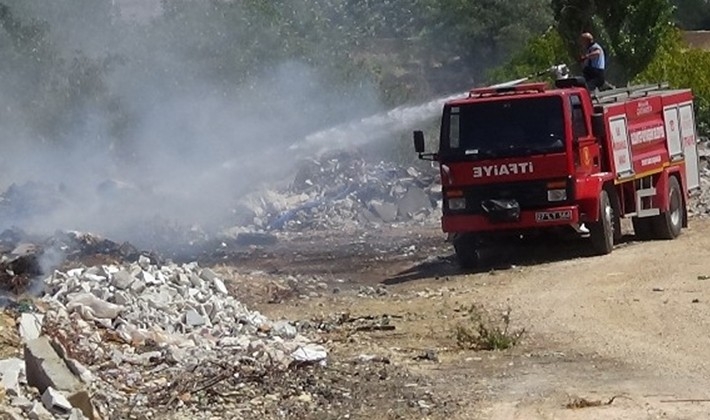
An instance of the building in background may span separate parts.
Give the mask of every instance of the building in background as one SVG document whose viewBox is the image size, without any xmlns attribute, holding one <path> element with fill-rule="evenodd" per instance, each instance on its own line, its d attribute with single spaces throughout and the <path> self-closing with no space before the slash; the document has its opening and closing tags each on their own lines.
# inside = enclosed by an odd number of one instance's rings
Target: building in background
<svg viewBox="0 0 710 420">
<path fill-rule="evenodd" d="M 691 48 L 701 49 L 703 50 L 710 51 L 710 30 L 698 30 L 696 31 L 684 31 L 683 36 L 684 40 L 688 43 Z"/>
</svg>

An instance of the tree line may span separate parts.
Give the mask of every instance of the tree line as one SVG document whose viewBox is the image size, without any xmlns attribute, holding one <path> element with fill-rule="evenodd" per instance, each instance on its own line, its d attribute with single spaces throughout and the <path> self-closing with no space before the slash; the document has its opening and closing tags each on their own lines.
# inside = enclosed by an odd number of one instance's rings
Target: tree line
<svg viewBox="0 0 710 420">
<path fill-rule="evenodd" d="M 610 55 L 610 77 L 615 84 L 660 78 L 695 88 L 703 104 L 710 95 L 710 89 L 701 84 L 701 63 L 709 62 L 701 51 L 688 52 L 678 35 L 678 28 L 698 29 L 710 24 L 710 6 L 706 0 L 431 0 L 241 0 L 223 1 L 163 0 L 163 14 L 147 22 L 124 21 L 112 0 L 69 0 L 49 3 L 39 0 L 1 0 L 0 11 L 0 96 L 6 105 L 0 124 L 44 142 L 56 142 L 87 129 L 87 113 L 110 128 L 95 142 L 128 141 L 138 111 L 125 102 L 126 91 L 142 89 L 139 80 L 150 85 L 156 107 L 164 95 L 200 83 L 217 95 L 241 94 L 281 62 L 298 62 L 317 70 L 322 84 L 346 96 L 356 94 L 358 86 L 375 86 L 381 102 L 391 105 L 422 99 L 509 76 L 515 78 L 560 62 L 573 63 L 579 52 L 575 41 L 583 29 L 597 34 Z M 255 103 L 269 98 L 254 98 Z"/>
</svg>

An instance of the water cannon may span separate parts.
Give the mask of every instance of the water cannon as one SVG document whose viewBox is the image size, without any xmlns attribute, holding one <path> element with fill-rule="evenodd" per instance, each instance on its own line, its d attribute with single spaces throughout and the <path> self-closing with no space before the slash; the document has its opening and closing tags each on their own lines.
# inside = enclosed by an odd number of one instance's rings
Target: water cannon
<svg viewBox="0 0 710 420">
<path fill-rule="evenodd" d="M 550 67 L 537 73 L 532 74 L 520 79 L 508 81 L 506 82 L 490 86 L 490 88 L 502 88 L 511 87 L 525 82 L 531 79 L 541 77 L 547 75 L 553 75 L 556 80 L 568 79 L 570 76 L 570 72 L 568 66 L 565 64 L 559 64 Z"/>
<path fill-rule="evenodd" d="M 547 71 L 554 75 L 556 80 L 567 79 L 570 77 L 570 72 L 568 66 L 565 64 L 560 64 L 553 66 Z"/>
</svg>

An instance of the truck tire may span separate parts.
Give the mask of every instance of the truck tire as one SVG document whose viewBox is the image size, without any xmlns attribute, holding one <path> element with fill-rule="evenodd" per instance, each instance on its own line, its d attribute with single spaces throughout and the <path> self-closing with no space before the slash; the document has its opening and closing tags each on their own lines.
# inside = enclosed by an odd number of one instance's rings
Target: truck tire
<svg viewBox="0 0 710 420">
<path fill-rule="evenodd" d="M 635 237 L 639 240 L 645 241 L 653 239 L 655 235 L 654 228 L 654 222 L 653 218 L 648 217 L 644 218 L 632 217 L 632 223 Z"/>
<path fill-rule="evenodd" d="M 454 248 L 459 266 L 463 269 L 472 269 L 477 268 L 480 264 L 480 254 L 477 243 L 474 236 L 470 234 L 463 234 L 456 237 L 453 241 Z"/>
<path fill-rule="evenodd" d="M 606 190 L 602 190 L 599 197 L 600 209 L 600 216 L 599 221 L 590 224 L 590 233 L 593 251 L 598 255 L 605 255 L 612 252 L 614 244 L 614 220 L 615 216 L 609 195 Z"/>
<path fill-rule="evenodd" d="M 685 208 L 683 201 L 683 196 L 680 185 L 676 177 L 673 176 L 669 178 L 668 196 L 669 202 L 669 210 L 653 218 L 654 229 L 658 238 L 669 240 L 674 239 L 679 236 L 682 228 Z"/>
</svg>

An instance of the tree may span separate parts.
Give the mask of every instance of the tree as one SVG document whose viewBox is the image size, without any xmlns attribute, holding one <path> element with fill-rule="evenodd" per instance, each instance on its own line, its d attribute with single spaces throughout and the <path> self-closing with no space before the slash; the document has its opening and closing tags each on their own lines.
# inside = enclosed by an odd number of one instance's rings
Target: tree
<svg viewBox="0 0 710 420">
<path fill-rule="evenodd" d="M 549 0 L 482 0 L 478 1 L 460 0 L 430 0 L 425 4 L 429 21 L 424 33 L 430 49 L 436 58 L 445 64 L 461 63 L 457 68 L 473 76 L 483 76 L 488 69 L 505 61 L 510 55 L 518 50 L 537 34 L 542 33 L 552 22 Z"/>
<path fill-rule="evenodd" d="M 672 3 L 677 9 L 675 16 L 675 22 L 682 28 L 686 30 L 693 30 L 710 29 L 710 2 L 707 0 L 673 0 Z"/>
<path fill-rule="evenodd" d="M 581 32 L 586 31 L 592 32 L 604 46 L 609 57 L 609 68 L 610 78 L 618 84 L 625 84 L 645 69 L 654 56 L 659 44 L 673 28 L 673 7 L 668 0 L 599 0 L 592 2 L 585 0 L 553 0 L 553 7 L 560 34 L 566 42 L 570 53 L 574 57 L 579 56 L 580 51 L 576 43 Z"/>
<path fill-rule="evenodd" d="M 495 68 L 490 71 L 488 79 L 493 83 L 516 79 L 532 74 L 535 74 L 554 65 L 566 63 L 569 57 L 564 42 L 557 31 L 552 28 L 539 37 L 533 39 L 529 42 L 504 65 Z"/>
<path fill-rule="evenodd" d="M 699 131 L 704 135 L 708 135 L 710 131 L 710 74 L 707 70 L 710 66 L 710 51 L 692 48 L 686 45 L 679 30 L 669 32 L 659 45 L 657 53 L 647 68 L 634 80 L 639 83 L 646 82 L 654 83 L 661 82 L 668 82 L 673 88 L 691 88 L 695 97 L 696 115 Z"/>
</svg>

